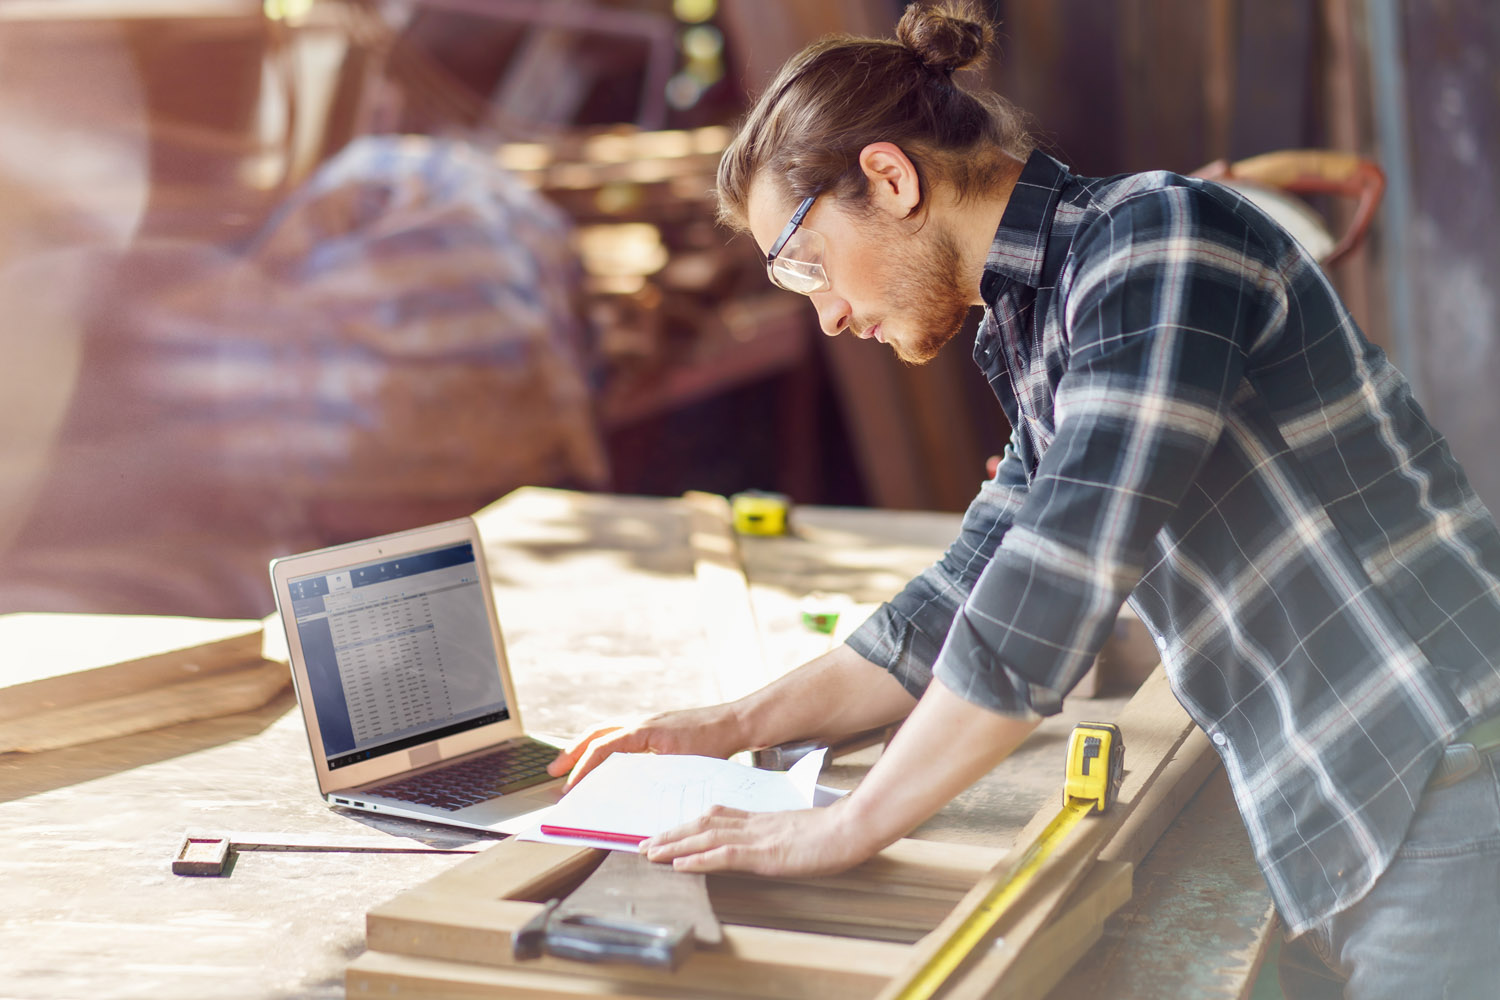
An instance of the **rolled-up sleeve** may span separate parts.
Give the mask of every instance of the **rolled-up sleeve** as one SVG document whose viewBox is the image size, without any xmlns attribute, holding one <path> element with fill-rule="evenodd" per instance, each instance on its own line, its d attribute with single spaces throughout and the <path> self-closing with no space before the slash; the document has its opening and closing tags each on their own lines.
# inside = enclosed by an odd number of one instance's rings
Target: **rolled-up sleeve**
<svg viewBox="0 0 1500 1000">
<path fill-rule="evenodd" d="M 915 697 L 920 697 L 931 680 L 932 666 L 948 634 L 954 616 L 966 600 L 1025 499 L 1028 481 L 1013 444 L 1007 446 L 994 478 L 985 482 L 965 512 L 959 535 L 940 559 L 912 580 L 898 595 L 883 605 L 850 636 L 846 643 L 867 660 L 884 667 Z"/>
<path fill-rule="evenodd" d="M 1174 188 L 1124 201 L 1092 223 L 1074 243 L 1076 265 L 1061 291 L 1070 359 L 1056 386 L 1053 403 L 1054 434 L 1014 520 L 952 620 L 933 673 L 960 697 L 1002 713 L 1025 717 L 1054 714 L 1093 661 L 1126 598 L 1140 579 L 1151 543 L 1184 496 L 1220 436 L 1230 400 L 1244 375 L 1244 349 L 1274 321 L 1277 279 L 1224 234 L 1247 231 L 1231 211 L 1194 189 Z"/>
</svg>

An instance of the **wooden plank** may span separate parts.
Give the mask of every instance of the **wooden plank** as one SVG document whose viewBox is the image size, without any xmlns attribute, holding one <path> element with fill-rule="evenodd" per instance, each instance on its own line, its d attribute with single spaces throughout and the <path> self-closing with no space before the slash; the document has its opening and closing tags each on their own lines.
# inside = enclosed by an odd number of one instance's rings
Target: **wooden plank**
<svg viewBox="0 0 1500 1000">
<path fill-rule="evenodd" d="M 1011 970 L 999 997 L 1042 997 L 1061 980 L 1071 966 L 1084 956 L 1103 935 L 1105 921 L 1131 899 L 1133 867 L 1125 862 L 1101 861 L 1095 864 L 1056 917 L 1033 938 L 1026 952 L 1020 956 Z M 982 957 L 973 979 L 982 983 L 988 979 Z"/>
<path fill-rule="evenodd" d="M 1268 890 L 1250 852 L 1248 837 L 1222 770 L 1207 783 L 1182 813 L 1182 820 L 1165 833 L 1136 872 L 1135 895 L 1105 927 L 1103 939 L 1065 977 L 1048 1000 L 1107 995 L 1113 1000 L 1152 1000 L 1167 995 L 1217 1000 L 1242 999 L 1251 992 L 1276 924 Z M 1170 991 L 1163 989 L 1164 982 L 1174 983 Z"/>
<path fill-rule="evenodd" d="M 758 996 L 783 997 L 867 998 L 898 968 L 907 947 L 899 944 L 731 925 L 725 926 L 722 946 L 697 949 L 674 971 L 638 966 L 613 966 L 594 973 L 603 982 L 646 984 L 711 992 L 735 981 L 753 981 Z M 367 943 L 370 951 L 501 968 L 512 967 L 511 940 L 520 927 L 540 910 L 542 904 L 507 900 L 490 900 L 447 894 L 425 893 L 419 888 L 370 911 L 367 920 Z M 578 976 L 578 964 L 544 955 L 519 966 L 525 973 L 548 972 Z"/>
<path fill-rule="evenodd" d="M 512 838 L 446 871 L 413 890 L 429 895 L 456 898 L 502 899 L 541 902 L 561 894 L 592 872 L 602 858 L 603 852 L 592 848 L 535 843 Z"/>
<path fill-rule="evenodd" d="M 262 622 L 122 615 L 23 613 L 0 616 L 0 648 L 5 650 L 4 667 L 0 669 L 0 722 L 72 705 L 131 694 L 240 665 L 260 658 L 263 633 Z"/>
<path fill-rule="evenodd" d="M 537 912 L 542 901 L 566 891 L 594 866 L 601 851 L 511 840 L 467 861 L 367 913 L 367 945 L 373 951 L 452 962 L 509 965 L 510 936 Z M 884 940 L 816 935 L 766 927 L 726 926 L 724 947 L 700 950 L 673 975 L 650 969 L 623 969 L 608 978 L 714 988 L 727 981 L 748 977 L 762 996 L 869 997 L 899 965 L 907 948 Z M 945 896 L 929 921 L 934 924 L 1002 853 L 999 849 L 902 840 L 852 871 L 784 887 L 784 893 L 799 894 L 807 907 L 823 893 L 864 892 L 865 924 L 898 924 L 902 913 L 924 897 Z M 525 966 L 530 971 L 552 969 L 577 972 L 575 964 L 545 957 Z M 766 918 L 766 910 L 747 903 L 744 908 L 758 919 Z M 761 901 L 768 909 L 781 905 L 784 898 L 772 896 Z"/>
<path fill-rule="evenodd" d="M 689 512 L 690 540 L 694 561 L 694 572 L 700 594 L 699 623 L 713 651 L 713 666 L 724 701 L 735 699 L 761 687 L 772 679 L 768 672 L 744 566 L 728 499 L 715 494 L 691 491 L 682 496 Z"/>
<path fill-rule="evenodd" d="M 908 890 L 919 892 L 930 889 L 967 891 L 975 879 L 986 872 L 1006 856 L 1006 850 L 997 847 L 903 838 L 892 843 L 870 859 L 844 872 L 826 876 L 796 879 L 775 879 L 779 883 L 817 888 L 868 888 L 877 884 L 886 891 L 898 894 Z M 759 876 L 737 875 L 730 877 L 755 878 Z"/>
<path fill-rule="evenodd" d="M 266 704 L 291 683 L 287 664 L 258 660 L 232 670 L 217 672 L 201 679 L 175 683 L 139 693 L 69 706 L 0 724 L 0 752 L 40 752 L 161 728 L 171 725 L 252 710 Z"/>
<path fill-rule="evenodd" d="M 1108 839 L 1129 818 L 1194 726 L 1173 695 L 1160 666 L 1125 707 L 1117 721 L 1126 741 L 1126 773 L 1119 797 L 1111 812 L 1079 824 L 1039 869 L 1030 886 L 985 938 L 995 943 L 985 950 L 982 976 L 973 961 L 956 972 L 948 990 L 954 995 L 982 995 L 1002 981 L 1022 951 L 1083 877 Z M 1017 845 L 1002 863 L 981 879 L 949 917 L 930 935 L 914 947 L 906 965 L 881 994 L 881 998 L 894 998 L 942 947 L 949 937 L 979 908 L 995 886 L 1004 883 L 1021 862 L 1026 850 L 1056 814 L 1056 806 L 1050 805 L 1039 811 L 1017 839 Z"/>
<path fill-rule="evenodd" d="M 264 632 L 261 622 L 117 615 L 17 614 L 0 617 L 0 646 L 6 650 L 6 664 L 0 682 L 10 682 L 0 698 L 0 752 L 41 752 L 258 708 L 290 684 L 286 665 L 262 659 Z"/>
<path fill-rule="evenodd" d="M 358 957 L 349 965 L 345 978 L 345 997 L 379 997 L 385 1000 L 475 1000 L 482 997 L 503 1000 L 571 1000 L 602 995 L 601 980 L 581 970 L 586 967 L 574 965 L 572 975 L 560 972 L 541 972 L 528 969 L 498 969 L 482 965 L 417 958 L 370 951 Z M 731 1000 L 748 996 L 719 989 L 675 989 L 658 984 L 611 983 L 607 994 L 614 1000 L 700 1000 Z"/>
<path fill-rule="evenodd" d="M 1209 776 L 1221 765 L 1206 734 L 1195 725 L 1163 768 L 1161 774 L 1100 852 L 1100 860 L 1121 861 L 1138 866 L 1185 806 L 1197 793 Z"/>
<path fill-rule="evenodd" d="M 552 920 L 563 921 L 579 916 L 616 920 L 627 919 L 639 924 L 661 926 L 677 925 L 690 927 L 696 946 L 715 945 L 722 941 L 722 927 L 709 899 L 706 874 L 676 871 L 670 864 L 654 864 L 642 854 L 628 851 L 608 851 L 593 873 L 565 897 L 553 914 Z"/>
<path fill-rule="evenodd" d="M 833 933 L 818 934 L 753 926 L 728 925 L 722 948 L 700 949 L 674 975 L 644 968 L 618 967 L 599 973 L 599 988 L 637 990 L 647 985 L 712 991 L 729 982 L 753 981 L 757 995 L 776 997 L 864 997 L 901 980 L 891 978 L 940 938 L 933 933 L 913 947 L 854 935 L 908 933 L 915 919 L 935 920 L 939 913 L 925 905 L 946 891 L 952 898 L 989 863 L 991 870 L 963 900 L 969 903 L 1018 857 L 1020 849 L 1010 850 L 996 866 L 994 849 L 955 850 L 949 845 L 902 841 L 866 865 L 844 874 L 784 886 L 779 897 L 768 888 L 760 899 L 743 893 L 737 901 L 744 910 L 784 908 L 783 918 Z M 1129 853 L 1145 834 L 1122 830 L 1133 809 L 1172 798 L 1153 786 L 1192 773 L 1193 753 L 1173 758 L 1190 725 L 1158 670 L 1118 719 L 1127 739 L 1127 774 L 1119 802 L 1109 814 L 1086 823 L 1046 865 L 1016 914 L 1001 923 L 1004 944 L 988 948 L 953 984 L 952 996 L 986 996 L 999 985 L 1021 997 L 1039 995 L 1097 935 L 1105 918 L 1128 893 L 1128 862 L 1093 863 L 1110 836 L 1121 835 L 1120 853 Z M 579 875 L 595 852 L 509 841 L 369 913 L 366 938 L 372 951 L 451 963 L 509 966 L 511 935 L 537 911 L 544 894 L 560 891 L 564 874 Z M 423 973 L 408 968 L 397 976 L 360 965 L 350 971 L 369 987 L 417 982 Z M 579 975 L 576 965 L 545 957 L 521 970 L 528 976 L 553 970 L 571 978 Z M 1019 840 L 1027 844 L 1055 810 L 1045 808 Z M 491 992 L 471 981 L 473 995 L 506 996 L 504 991 Z M 950 925 L 964 913 L 961 903 L 943 922 Z M 728 885 L 751 886 L 747 877 L 731 877 Z M 1058 930 L 1045 930 L 1054 913 Z M 485 982 L 510 983 L 503 975 Z"/>
<path fill-rule="evenodd" d="M 1005 855 L 1003 849 L 903 839 L 864 864 L 837 875 L 802 879 L 770 878 L 738 873 L 719 873 L 709 877 L 709 890 L 716 911 L 726 923 L 912 943 L 933 929 L 984 872 Z"/>
<path fill-rule="evenodd" d="M 575 963 L 545 957 L 512 968 L 509 936 L 539 910 L 540 903 L 470 899 L 413 892 L 369 914 L 368 953 L 350 968 L 350 983 L 363 990 L 408 988 L 420 996 L 424 985 L 438 995 L 457 978 L 467 981 L 475 996 L 500 997 L 529 994 L 514 991 L 554 989 L 569 997 L 587 981 L 595 993 L 653 996 L 679 995 L 678 989 L 705 996 L 729 983 L 751 983 L 749 995 L 760 997 L 867 997 L 899 965 L 907 948 L 840 936 L 795 934 L 727 925 L 724 949 L 700 949 L 676 972 L 622 967 L 594 970 L 589 980 Z M 1018 979 L 1048 986 L 1067 969 L 1052 956 L 1085 949 L 1098 938 L 1104 919 L 1130 897 L 1130 865 L 1116 862 L 1097 865 L 1069 902 L 1062 917 L 1037 938 L 1027 960 L 1019 965 Z M 392 955 L 416 960 L 413 964 L 392 966 L 383 960 Z M 504 972 L 479 973 L 474 966 L 502 967 Z"/>
</svg>

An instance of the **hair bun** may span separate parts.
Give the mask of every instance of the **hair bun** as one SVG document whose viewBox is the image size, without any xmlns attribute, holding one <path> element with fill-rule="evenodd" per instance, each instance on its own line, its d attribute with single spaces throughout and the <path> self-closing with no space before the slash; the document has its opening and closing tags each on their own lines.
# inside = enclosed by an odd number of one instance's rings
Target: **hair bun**
<svg viewBox="0 0 1500 1000">
<path fill-rule="evenodd" d="M 914 52 L 928 68 L 950 74 L 956 70 L 978 63 L 986 57 L 994 39 L 994 30 L 991 24 L 979 14 L 972 3 L 960 0 L 927 4 L 919 0 L 909 5 L 897 25 L 896 33 L 899 41 Z"/>
</svg>

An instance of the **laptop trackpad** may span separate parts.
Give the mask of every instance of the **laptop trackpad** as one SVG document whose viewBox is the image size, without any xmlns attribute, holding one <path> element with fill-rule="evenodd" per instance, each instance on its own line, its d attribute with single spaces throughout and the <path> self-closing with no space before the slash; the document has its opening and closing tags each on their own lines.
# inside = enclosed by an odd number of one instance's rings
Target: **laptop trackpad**
<svg viewBox="0 0 1500 1000">
<path fill-rule="evenodd" d="M 514 833 L 534 827 L 538 821 L 537 813 L 557 803 L 562 797 L 563 782 L 559 781 L 554 784 L 541 788 L 519 792 L 473 806 L 462 811 L 460 815 L 465 822 L 474 823 L 502 833 Z"/>
</svg>

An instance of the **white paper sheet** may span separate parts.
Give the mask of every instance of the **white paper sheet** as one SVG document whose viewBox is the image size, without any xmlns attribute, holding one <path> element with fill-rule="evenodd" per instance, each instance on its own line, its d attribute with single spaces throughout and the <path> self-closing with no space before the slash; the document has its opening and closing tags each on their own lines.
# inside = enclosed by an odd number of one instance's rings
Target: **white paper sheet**
<svg viewBox="0 0 1500 1000">
<path fill-rule="evenodd" d="M 543 821 L 550 827 L 600 831 L 645 838 L 672 829 L 699 817 L 715 804 L 753 812 L 766 812 L 804 809 L 827 800 L 816 784 L 827 750 L 820 749 L 805 756 L 786 772 L 767 771 L 720 759 L 686 755 L 614 754 L 588 775 L 556 805 L 549 809 Z M 517 835 L 519 839 L 636 851 L 636 844 L 574 836 L 560 836 L 541 832 L 540 825 Z"/>
</svg>

